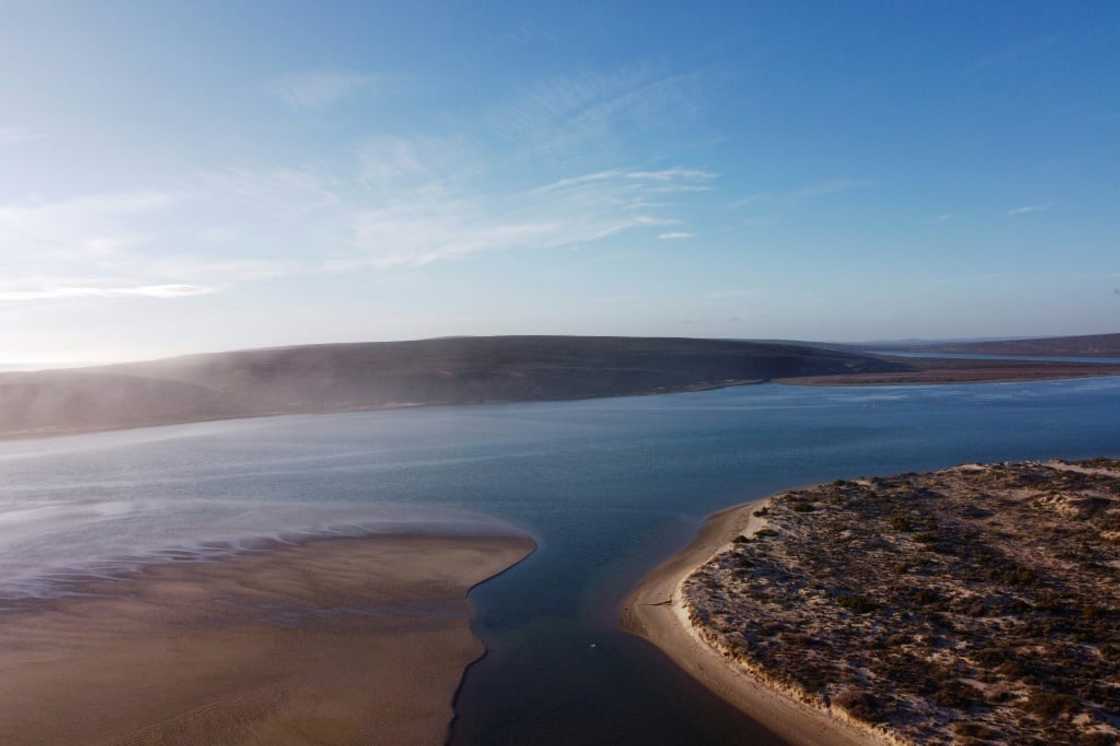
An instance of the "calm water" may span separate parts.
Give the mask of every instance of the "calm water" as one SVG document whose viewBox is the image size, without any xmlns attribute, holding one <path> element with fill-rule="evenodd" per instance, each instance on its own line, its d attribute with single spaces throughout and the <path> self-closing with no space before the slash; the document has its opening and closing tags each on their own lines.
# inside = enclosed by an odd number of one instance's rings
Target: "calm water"
<svg viewBox="0 0 1120 746">
<path fill-rule="evenodd" d="M 790 486 L 842 477 L 934 468 L 965 461 L 1120 454 L 1120 377 L 1084 381 L 930 387 L 820 388 L 768 385 L 671 396 L 249 420 L 0 444 L 0 578 L 18 577 L 3 592 L 52 592 L 43 575 L 77 571 L 86 557 L 103 570 L 164 548 L 214 552 L 248 538 L 308 531 L 347 531 L 432 520 L 447 525 L 479 526 L 494 520 L 520 526 L 536 535 L 541 549 L 524 563 L 475 591 L 477 626 L 491 653 L 468 673 L 460 698 L 455 744 L 771 744 L 774 740 L 667 665 L 657 652 L 615 630 L 616 602 L 642 573 L 688 540 L 707 513 Z"/>
</svg>

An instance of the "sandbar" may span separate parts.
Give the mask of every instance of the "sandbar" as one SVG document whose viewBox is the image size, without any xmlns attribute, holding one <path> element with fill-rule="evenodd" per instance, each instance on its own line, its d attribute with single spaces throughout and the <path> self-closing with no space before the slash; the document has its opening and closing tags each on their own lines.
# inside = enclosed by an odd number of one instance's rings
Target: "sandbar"
<svg viewBox="0 0 1120 746">
<path fill-rule="evenodd" d="M 84 583 L 81 595 L 9 606 L 0 613 L 0 742 L 6 746 L 72 744 L 103 746 L 177 745 L 436 744 L 444 743 L 453 714 L 453 700 L 465 668 L 485 652 L 482 644 L 472 633 L 468 590 L 525 558 L 536 546 L 527 536 L 405 536 L 327 539 L 237 555 L 221 561 L 168 563 L 150 566 L 128 578 Z"/>
</svg>

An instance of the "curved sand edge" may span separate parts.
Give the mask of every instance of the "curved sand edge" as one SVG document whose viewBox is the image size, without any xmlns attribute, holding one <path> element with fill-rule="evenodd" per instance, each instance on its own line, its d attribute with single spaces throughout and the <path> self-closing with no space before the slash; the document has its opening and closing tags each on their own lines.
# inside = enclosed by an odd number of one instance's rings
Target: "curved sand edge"
<svg viewBox="0 0 1120 746">
<path fill-rule="evenodd" d="M 495 573 L 479 581 L 467 589 L 465 596 L 469 604 L 470 616 L 470 631 L 481 646 L 481 650 L 477 656 L 464 665 L 450 700 L 451 716 L 448 720 L 445 731 L 443 744 L 449 744 L 452 740 L 456 723 L 459 717 L 459 701 L 469 673 L 475 666 L 487 657 L 489 650 L 481 636 L 475 632 L 474 625 L 476 610 L 474 604 L 470 604 L 470 594 L 478 587 L 496 579 L 512 570 L 524 562 L 538 550 L 539 546 L 534 538 L 528 535 L 519 535 L 512 538 L 529 540 L 529 548 L 522 556 Z"/>
<path fill-rule="evenodd" d="M 90 583 L 88 595 L 27 604 L 0 615 L 0 670 L 0 742 L 6 746 L 84 743 L 111 746 L 190 744 L 305 746 L 322 743 L 375 745 L 444 744 L 454 713 L 453 702 L 467 666 L 486 651 L 472 629 L 469 591 L 525 559 L 537 546 L 529 536 L 451 536 L 381 535 L 367 538 L 337 538 L 243 554 L 212 562 L 153 565 L 127 579 Z"/>
<path fill-rule="evenodd" d="M 621 622 L 623 629 L 655 645 L 683 670 L 751 718 L 791 743 L 807 746 L 864 746 L 886 742 L 883 737 L 839 718 L 826 709 L 803 702 L 731 660 L 702 639 L 699 632 L 689 620 L 680 591 L 685 579 L 723 549 L 737 535 L 757 531 L 765 522 L 752 514 L 766 504 L 768 498 L 731 507 L 710 516 L 696 537 L 689 545 L 652 571 L 627 597 L 623 604 Z"/>
</svg>

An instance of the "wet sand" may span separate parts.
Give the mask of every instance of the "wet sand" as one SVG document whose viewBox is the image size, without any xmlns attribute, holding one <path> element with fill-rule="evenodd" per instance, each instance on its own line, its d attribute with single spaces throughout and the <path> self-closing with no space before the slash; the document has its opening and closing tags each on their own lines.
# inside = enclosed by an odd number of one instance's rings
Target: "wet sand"
<svg viewBox="0 0 1120 746">
<path fill-rule="evenodd" d="M 452 702 L 465 668 L 485 651 L 470 629 L 469 588 L 522 560 L 536 547 L 528 537 L 436 536 L 384 536 L 359 539 L 332 539 L 241 555 L 217 562 L 156 565 L 128 579 L 87 583 L 82 597 L 22 604 L 0 611 L 0 742 L 6 746 L 76 744 L 91 746 L 161 745 L 441 744 L 453 715 Z"/>
<path fill-rule="evenodd" d="M 694 630 L 682 605 L 680 586 L 691 573 L 710 559 L 739 534 L 756 530 L 758 521 L 752 514 L 767 501 L 761 500 L 726 509 L 710 516 L 693 542 L 650 573 L 624 601 L 622 612 L 622 628 L 654 644 L 682 669 L 751 718 L 792 744 L 803 746 L 863 746 L 874 741 L 867 735 L 843 724 L 819 710 L 801 703 L 727 660 L 723 655 L 700 639 Z"/>
</svg>

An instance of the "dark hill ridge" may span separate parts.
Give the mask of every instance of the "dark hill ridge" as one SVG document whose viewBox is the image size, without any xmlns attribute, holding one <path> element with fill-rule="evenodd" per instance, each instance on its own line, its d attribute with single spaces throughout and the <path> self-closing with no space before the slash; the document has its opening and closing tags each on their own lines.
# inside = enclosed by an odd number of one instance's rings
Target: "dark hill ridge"
<svg viewBox="0 0 1120 746">
<path fill-rule="evenodd" d="M 75 370 L 0 374 L 0 435 L 14 436 L 129 427 L 258 415 L 332 412 L 409 405 L 574 399 L 694 390 L 787 377 L 886 372 L 908 369 L 905 364 L 854 353 L 789 344 L 704 339 L 540 336 L 442 338 L 416 341 L 318 345 L 226 352 Z"/>
</svg>

